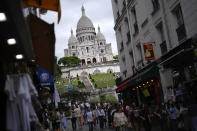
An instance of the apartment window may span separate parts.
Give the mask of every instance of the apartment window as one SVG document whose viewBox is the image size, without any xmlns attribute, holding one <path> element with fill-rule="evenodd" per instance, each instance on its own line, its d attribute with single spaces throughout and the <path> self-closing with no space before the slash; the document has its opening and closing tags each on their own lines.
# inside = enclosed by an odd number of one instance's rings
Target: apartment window
<svg viewBox="0 0 197 131">
<path fill-rule="evenodd" d="M 120 44 L 120 51 L 121 53 L 124 49 L 123 40 Z"/>
<path fill-rule="evenodd" d="M 161 41 L 161 42 L 165 41 L 165 38 L 163 28 L 163 23 L 161 21 L 156 27 L 157 30 L 159 34 Z"/>
<path fill-rule="evenodd" d="M 156 11 L 160 8 L 159 0 L 152 0 L 153 8 L 154 13 Z"/>
<path fill-rule="evenodd" d="M 127 34 L 127 44 L 129 44 L 131 40 L 130 33 L 130 31 L 128 31 Z"/>
<path fill-rule="evenodd" d="M 134 6 L 132 9 L 133 10 L 131 10 L 133 14 L 135 19 L 137 18 L 136 14 L 136 10 Z"/>
<path fill-rule="evenodd" d="M 123 71 L 123 73 L 126 78 L 127 74 L 127 70 Z"/>
<path fill-rule="evenodd" d="M 177 8 L 176 6 L 176 9 L 174 11 L 175 16 L 176 16 L 178 28 L 176 29 L 178 40 L 180 43 L 184 40 L 186 39 L 186 33 L 183 17 L 181 7 L 179 4 Z"/>
<path fill-rule="evenodd" d="M 138 25 L 136 20 L 136 22 L 134 24 L 134 31 L 135 31 L 134 35 L 136 35 L 139 31 Z"/>
<path fill-rule="evenodd" d="M 125 57 L 122 57 L 123 64 L 126 65 Z"/>
<path fill-rule="evenodd" d="M 130 49 L 129 54 L 134 65 L 133 51 L 131 50 Z"/>
<path fill-rule="evenodd" d="M 140 43 L 139 43 L 136 45 L 138 53 L 140 57 L 140 61 L 139 59 L 140 62 L 143 60 L 142 51 Z"/>
<path fill-rule="evenodd" d="M 89 47 L 86 47 L 87 53 L 89 53 Z"/>
<path fill-rule="evenodd" d="M 167 52 L 167 46 L 166 41 L 163 41 L 160 45 L 160 47 L 162 55 L 166 54 Z"/>
<path fill-rule="evenodd" d="M 179 27 L 180 26 L 184 24 L 183 17 L 180 5 L 179 5 L 175 11 L 176 12 L 174 12 L 177 19 L 177 23 Z"/>
<path fill-rule="evenodd" d="M 117 18 L 121 17 L 120 16 L 119 10 L 117 13 Z"/>
<path fill-rule="evenodd" d="M 126 3 L 125 0 L 123 0 L 123 8 L 126 7 Z"/>
</svg>

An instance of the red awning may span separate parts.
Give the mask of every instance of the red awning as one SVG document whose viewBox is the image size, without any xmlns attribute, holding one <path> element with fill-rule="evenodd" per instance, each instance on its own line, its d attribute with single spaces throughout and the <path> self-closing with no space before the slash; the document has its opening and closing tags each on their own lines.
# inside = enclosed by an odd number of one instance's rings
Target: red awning
<svg viewBox="0 0 197 131">
<path fill-rule="evenodd" d="M 130 84 L 128 83 L 130 82 L 132 78 L 130 78 L 130 79 L 126 81 L 117 87 L 116 92 L 119 93 L 123 90 L 129 87 Z"/>
</svg>

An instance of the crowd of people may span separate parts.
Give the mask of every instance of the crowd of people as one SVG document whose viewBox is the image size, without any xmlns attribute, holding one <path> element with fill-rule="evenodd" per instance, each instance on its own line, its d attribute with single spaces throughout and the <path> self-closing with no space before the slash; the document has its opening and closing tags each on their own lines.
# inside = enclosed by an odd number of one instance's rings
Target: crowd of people
<svg viewBox="0 0 197 131">
<path fill-rule="evenodd" d="M 136 131 L 150 131 L 154 128 L 159 131 L 197 131 L 197 105 L 185 106 L 181 103 L 174 103 L 172 100 L 167 103 L 161 103 L 160 105 L 148 104 L 142 104 L 139 106 L 134 102 L 129 105 L 115 104 L 106 104 L 89 106 L 79 105 L 75 105 L 71 106 L 70 111 L 70 115 L 66 118 L 64 112 L 60 112 L 57 110 L 49 116 L 47 109 L 43 115 L 44 120 L 43 123 L 47 128 L 49 127 L 48 123 L 49 119 L 52 121 L 53 129 L 55 131 L 62 131 L 66 130 L 66 122 L 69 118 L 72 123 L 72 129 L 74 130 L 78 129 L 83 128 L 84 125 L 88 125 L 89 131 L 93 131 L 96 128 L 100 128 L 101 130 L 105 128 L 113 128 L 117 131 L 131 130 Z"/>
</svg>

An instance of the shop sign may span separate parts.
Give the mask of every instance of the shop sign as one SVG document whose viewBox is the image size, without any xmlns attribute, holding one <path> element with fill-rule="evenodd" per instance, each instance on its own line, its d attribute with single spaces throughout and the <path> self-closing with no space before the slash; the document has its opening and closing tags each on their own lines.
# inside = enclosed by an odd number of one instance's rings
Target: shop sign
<svg viewBox="0 0 197 131">
<path fill-rule="evenodd" d="M 153 42 L 151 43 L 146 43 L 143 45 L 145 57 L 145 60 L 149 61 L 150 60 L 154 60 L 154 53 L 153 46 Z"/>
<path fill-rule="evenodd" d="M 37 74 L 40 81 L 40 83 L 43 87 L 47 87 L 55 85 L 54 84 L 54 80 L 53 75 L 50 74 L 50 73 L 43 69 L 39 67 L 37 69 Z"/>
</svg>

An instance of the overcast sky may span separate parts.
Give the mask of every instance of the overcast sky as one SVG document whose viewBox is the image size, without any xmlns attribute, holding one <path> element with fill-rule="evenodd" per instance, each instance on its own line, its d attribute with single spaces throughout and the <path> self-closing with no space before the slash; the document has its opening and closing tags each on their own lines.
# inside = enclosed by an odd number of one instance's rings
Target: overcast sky
<svg viewBox="0 0 197 131">
<path fill-rule="evenodd" d="M 71 27 L 73 30 L 75 35 L 76 33 L 76 29 L 77 23 L 81 16 L 81 7 L 83 3 L 84 0 L 61 0 L 61 13 L 62 11 L 61 19 L 59 24 L 57 24 L 57 14 L 56 12 L 48 11 L 46 15 L 41 15 L 41 18 L 48 22 L 49 23 L 55 23 L 56 44 L 56 50 L 55 55 L 59 58 L 64 56 L 64 49 L 68 47 L 67 45 L 68 43 L 68 38 L 70 37 L 70 33 Z M 115 33 L 113 29 L 114 25 L 113 13 L 112 12 L 111 0 L 85 0 L 84 5 L 86 13 L 86 17 L 87 15 L 92 21 L 97 32 L 98 28 L 97 30 L 98 24 L 100 27 L 102 32 L 106 38 L 107 43 L 112 43 L 112 48 L 114 56 L 116 53 L 117 55 L 117 46 L 116 42 Z"/>
</svg>

